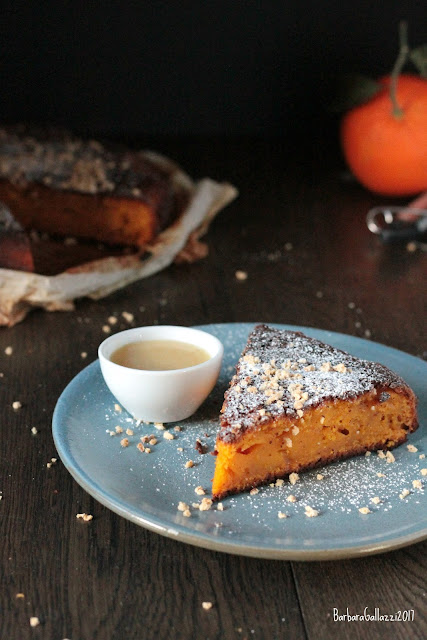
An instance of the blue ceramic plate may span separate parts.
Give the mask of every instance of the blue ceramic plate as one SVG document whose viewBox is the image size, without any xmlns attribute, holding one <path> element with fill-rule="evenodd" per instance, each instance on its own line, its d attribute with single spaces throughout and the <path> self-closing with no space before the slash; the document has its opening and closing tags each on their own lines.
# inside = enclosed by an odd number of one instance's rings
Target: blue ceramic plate
<svg viewBox="0 0 427 640">
<path fill-rule="evenodd" d="M 201 485 L 209 496 L 215 461 L 213 455 L 199 453 L 194 446 L 198 437 L 209 450 L 213 449 L 223 395 L 253 324 L 211 324 L 201 328 L 217 336 L 224 344 L 225 354 L 221 375 L 214 391 L 195 415 L 179 424 L 181 431 L 174 431 L 174 424 L 167 427 L 175 438 L 169 440 L 152 425 L 137 425 L 124 410 L 121 414 L 115 410 L 115 400 L 104 383 L 97 360 L 81 371 L 67 387 L 59 398 L 53 417 L 53 434 L 58 453 L 66 467 L 78 483 L 97 500 L 120 515 L 155 532 L 184 542 L 214 550 L 256 557 L 301 560 L 320 560 L 353 557 L 381 552 L 413 543 L 427 537 L 427 476 L 422 476 L 421 469 L 427 467 L 427 459 L 419 458 L 427 449 L 427 363 L 415 357 L 379 344 L 343 334 L 302 327 L 275 325 L 281 328 L 298 330 L 362 358 L 381 362 L 400 374 L 418 395 L 420 427 L 408 440 L 418 451 L 410 452 L 405 444 L 394 450 L 395 462 L 389 463 L 375 454 L 355 458 L 301 474 L 299 481 L 293 486 L 287 481 L 281 486 L 263 486 L 255 496 L 245 493 L 224 499 L 222 512 L 214 506 L 210 510 L 200 511 L 191 506 L 202 499 L 194 490 Z M 141 436 L 154 434 L 158 440 L 149 454 L 140 452 L 136 446 Z M 191 517 L 186 517 L 176 508 L 181 500 L 190 506 Z M 306 505 L 319 511 L 318 517 L 308 518 L 305 514 Z M 362 516 L 358 508 L 368 506 L 371 513 Z M 422 480 L 422 489 L 413 487 L 412 480 Z M 125 436 L 130 445 L 124 449 L 119 442 Z M 111 435 L 117 425 L 123 429 L 123 434 Z M 411 492 L 403 500 L 399 496 L 405 488 Z M 285 499 L 292 493 L 298 500 L 292 503 Z M 194 460 L 193 468 L 185 468 L 185 462 Z M 286 513 L 287 518 L 278 518 L 278 511 Z M 379 504 L 372 503 L 371 498 L 380 498 Z M 126 436 L 125 429 L 130 429 L 135 433 Z M 317 474 L 325 476 L 320 481 Z"/>
</svg>

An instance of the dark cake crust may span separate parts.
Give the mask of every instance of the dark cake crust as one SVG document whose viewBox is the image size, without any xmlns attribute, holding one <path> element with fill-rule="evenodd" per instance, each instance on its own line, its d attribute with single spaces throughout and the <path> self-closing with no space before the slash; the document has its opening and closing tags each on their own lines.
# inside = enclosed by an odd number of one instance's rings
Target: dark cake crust
<svg viewBox="0 0 427 640">
<path fill-rule="evenodd" d="M 357 358 L 343 351 L 297 332 L 277 329 L 258 324 L 249 336 L 247 344 L 237 365 L 235 373 L 226 392 L 222 410 L 221 427 L 218 438 L 225 442 L 237 442 L 246 431 L 254 429 L 284 415 L 297 418 L 303 415 L 303 410 L 336 400 L 353 399 L 375 389 L 380 402 L 387 399 L 387 390 L 392 389 L 416 401 L 414 394 L 401 377 L 383 365 Z M 322 460 L 319 464 L 327 462 Z"/>
</svg>

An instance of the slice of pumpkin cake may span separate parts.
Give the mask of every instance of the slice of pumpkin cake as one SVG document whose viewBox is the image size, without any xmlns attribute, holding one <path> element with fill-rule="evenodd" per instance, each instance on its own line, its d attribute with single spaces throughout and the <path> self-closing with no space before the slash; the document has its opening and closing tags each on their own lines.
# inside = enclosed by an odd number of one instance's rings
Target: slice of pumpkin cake
<svg viewBox="0 0 427 640">
<path fill-rule="evenodd" d="M 225 396 L 221 419 L 221 425 L 216 444 L 217 457 L 212 492 L 215 499 L 272 481 L 280 477 L 368 451 L 395 447 L 407 439 L 407 434 L 418 428 L 415 394 L 399 376 L 381 364 L 363 360 L 298 332 L 276 329 L 260 324 L 252 331 Z"/>
</svg>

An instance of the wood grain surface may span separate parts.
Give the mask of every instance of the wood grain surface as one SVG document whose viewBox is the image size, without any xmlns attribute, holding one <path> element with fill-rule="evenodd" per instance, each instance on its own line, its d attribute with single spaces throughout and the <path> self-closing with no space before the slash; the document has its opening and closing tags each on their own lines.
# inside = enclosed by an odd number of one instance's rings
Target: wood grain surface
<svg viewBox="0 0 427 640">
<path fill-rule="evenodd" d="M 175 159 L 195 178 L 206 176 L 231 182 L 241 191 L 238 199 L 218 216 L 208 232 L 209 256 L 193 265 L 175 265 L 145 281 L 134 284 L 98 302 L 81 299 L 73 312 L 32 312 L 23 323 L 0 332 L 0 492 L 0 640 L 87 640 L 138 639 L 267 640 L 402 639 L 417 640 L 427 637 L 427 541 L 383 555 L 354 560 L 311 563 L 260 560 L 211 552 L 158 536 L 122 518 L 95 501 L 72 478 L 59 460 L 49 469 L 46 464 L 56 455 L 51 432 L 51 418 L 57 399 L 68 382 L 96 356 L 98 344 L 106 337 L 101 328 L 112 313 L 120 318 L 114 332 L 130 326 L 121 315 L 124 310 L 134 314 L 133 326 L 158 323 L 191 325 L 214 322 L 262 321 L 306 325 L 365 337 L 426 358 L 426 253 L 407 251 L 405 246 L 385 247 L 365 227 L 367 209 L 385 201 L 368 193 L 350 179 L 334 150 L 324 156 L 324 148 L 314 147 L 299 153 L 283 140 L 181 138 L 140 141 Z M 379 607 L 382 614 L 414 608 L 414 622 L 333 622 L 334 607 L 344 614 L 347 606 L 352 614 Z M 75 519 L 78 512 L 94 514 L 88 524 Z M 237 269 L 247 271 L 248 279 L 241 282 L 234 277 Z M 40 618 L 38 627 L 29 626 L 32 615 Z M 209 612 L 202 608 L 203 600 L 214 603 Z M 16 400 L 23 405 L 16 411 L 11 406 Z M 8 345 L 14 349 L 11 356 L 4 353 Z"/>
</svg>

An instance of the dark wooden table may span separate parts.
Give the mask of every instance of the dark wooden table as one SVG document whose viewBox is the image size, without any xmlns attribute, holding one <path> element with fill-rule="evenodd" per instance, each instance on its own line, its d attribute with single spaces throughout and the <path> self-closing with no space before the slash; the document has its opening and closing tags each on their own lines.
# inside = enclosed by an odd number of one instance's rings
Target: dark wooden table
<svg viewBox="0 0 427 640">
<path fill-rule="evenodd" d="M 51 432 L 51 420 L 56 401 L 67 383 L 96 356 L 99 343 L 105 338 L 102 328 L 111 313 L 132 312 L 135 325 L 166 323 L 189 325 L 216 322 L 266 321 L 311 326 L 368 338 L 426 358 L 425 309 L 426 255 L 420 249 L 410 253 L 405 246 L 385 247 L 366 229 L 365 214 L 370 207 L 385 201 L 366 192 L 349 178 L 337 154 L 321 144 L 300 151 L 285 141 L 192 138 L 142 141 L 177 160 L 194 178 L 205 176 L 234 183 L 241 196 L 215 219 L 208 234 L 209 256 L 196 264 L 173 266 L 145 281 L 131 285 L 101 301 L 80 300 L 75 311 L 51 313 L 36 311 L 12 329 L 0 329 L 0 423 L 1 445 L 0 490 L 0 639 L 86 640 L 135 639 L 307 639 L 313 640 L 381 638 L 416 639 L 427 638 L 427 541 L 396 551 L 359 559 L 312 563 L 265 560 L 233 556 L 197 548 L 156 535 L 124 519 L 97 503 L 73 480 L 60 461 L 48 470 L 45 464 L 56 455 Z M 345 613 L 347 606 L 352 614 L 379 607 L 382 614 L 414 608 L 414 622 L 333 622 L 333 607 Z M 93 521 L 85 524 L 75 518 L 80 511 L 93 514 Z M 247 281 L 238 281 L 235 271 L 247 271 Z M 41 625 L 31 628 L 29 617 L 38 616 Z M 211 611 L 203 610 L 202 601 L 214 602 Z M 114 331 L 130 326 L 120 320 Z M 11 408 L 14 401 L 22 402 L 21 410 Z M 4 354 L 7 346 L 14 347 L 11 357 Z M 89 353 L 82 362 L 81 351 Z"/>
</svg>

